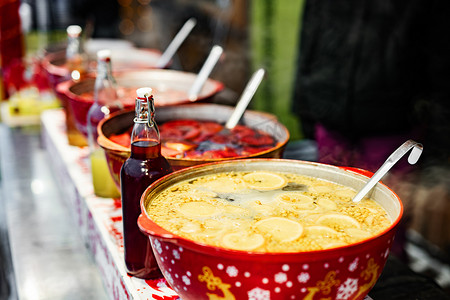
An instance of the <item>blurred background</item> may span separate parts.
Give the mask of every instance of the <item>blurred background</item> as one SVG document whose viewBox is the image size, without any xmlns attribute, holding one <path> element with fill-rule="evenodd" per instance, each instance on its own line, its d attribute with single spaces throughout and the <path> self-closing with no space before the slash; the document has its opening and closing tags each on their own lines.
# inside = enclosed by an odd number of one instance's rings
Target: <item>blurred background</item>
<svg viewBox="0 0 450 300">
<path fill-rule="evenodd" d="M 289 129 L 293 139 L 301 139 L 298 119 L 291 111 L 292 89 L 301 12 L 303 6 L 301 1 L 250 1 L 240 0 L 160 1 L 136 0 L 104 1 L 55 1 L 37 0 L 35 1 L 21 1 L 20 13 L 25 42 L 26 55 L 31 56 L 41 53 L 43 49 L 56 48 L 58 43 L 66 43 L 66 27 L 75 23 L 84 27 L 84 39 L 94 38 L 125 39 L 133 43 L 136 47 L 165 50 L 177 32 L 189 18 L 195 17 L 198 23 L 177 52 L 170 69 L 180 70 L 197 73 L 200 69 L 213 45 L 223 46 L 226 51 L 226 55 L 220 66 L 214 69 L 210 77 L 222 81 L 230 90 L 229 101 L 237 100 L 254 69 L 264 67 L 268 74 L 252 103 L 253 108 L 275 113 Z"/>
<path fill-rule="evenodd" d="M 235 104 L 253 72 L 262 66 L 266 71 L 266 75 L 250 105 L 251 109 L 272 113 L 289 129 L 290 139 L 284 157 L 314 161 L 318 160 L 317 142 L 302 129 L 304 122 L 294 108 L 296 88 L 299 84 L 298 79 L 299 52 L 306 0 L 257 0 L 59 0 L 11 0 L 0 3 L 0 43 L 1 49 L 0 95 L 2 102 L 2 124 L 11 128 L 29 125 L 39 125 L 39 115 L 43 110 L 62 106 L 45 78 L 41 63 L 45 55 L 65 49 L 67 42 L 66 28 L 70 25 L 80 25 L 83 29 L 83 40 L 119 39 L 127 41 L 137 48 L 154 49 L 163 52 L 186 21 L 193 17 L 197 20 L 197 24 L 173 57 L 170 69 L 195 73 L 199 72 L 213 45 L 221 45 L 225 53 L 209 77 L 223 83 L 226 88 L 214 98 L 213 102 L 229 105 Z M 408 211 L 411 219 L 406 230 L 406 261 L 413 270 L 431 277 L 450 292 L 450 195 L 449 148 L 449 120 L 444 118 L 440 134 L 434 137 L 433 147 L 442 149 L 434 153 L 443 154 L 444 159 L 434 161 L 429 158 L 419 181 L 405 178 L 396 192 L 403 193 L 408 201 Z M 4 242 L 1 260 L 4 264 L 3 280 L 0 284 L 0 296 L 14 293 L 14 287 L 4 283 L 12 276 L 7 270 L 12 269 L 8 244 Z M 1 240 L 8 240 L 4 200 L 0 209 Z M 26 89 L 31 86 L 39 86 L 39 92 Z M 8 193 L 3 185 L 3 196 Z M 1 174 L 4 179 L 10 174 Z M 369 115 L 368 120 L 376 118 Z"/>
</svg>

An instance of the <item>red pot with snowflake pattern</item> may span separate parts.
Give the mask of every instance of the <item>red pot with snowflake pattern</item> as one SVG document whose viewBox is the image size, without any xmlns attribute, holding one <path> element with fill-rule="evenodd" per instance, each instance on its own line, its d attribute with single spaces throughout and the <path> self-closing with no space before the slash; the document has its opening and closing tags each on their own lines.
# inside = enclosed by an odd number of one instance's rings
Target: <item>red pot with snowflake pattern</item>
<svg viewBox="0 0 450 300">
<path fill-rule="evenodd" d="M 142 213 L 138 221 L 140 228 L 150 239 L 155 257 L 162 272 L 167 281 L 183 300 L 192 299 L 312 299 L 363 299 L 375 284 L 387 260 L 397 227 L 403 213 L 403 206 L 398 196 L 386 186 L 379 182 L 370 197 L 383 206 L 392 221 L 391 225 L 377 235 L 354 244 L 321 251 L 278 253 L 266 253 L 235 250 L 201 244 L 176 235 L 159 226 L 148 216 L 146 209 L 154 197 L 171 185 L 203 175 L 237 171 L 280 171 L 305 175 L 327 180 L 359 190 L 371 174 L 367 171 L 309 162 L 278 159 L 249 159 L 243 160 L 206 164 L 192 167 L 171 173 L 149 186 L 142 196 L 141 201 Z"/>
</svg>

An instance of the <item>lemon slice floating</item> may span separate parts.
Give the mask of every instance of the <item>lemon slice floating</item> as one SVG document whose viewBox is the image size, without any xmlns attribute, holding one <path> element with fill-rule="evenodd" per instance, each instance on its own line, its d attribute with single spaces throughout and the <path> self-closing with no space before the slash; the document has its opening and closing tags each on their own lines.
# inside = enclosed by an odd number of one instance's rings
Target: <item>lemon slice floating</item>
<svg viewBox="0 0 450 300">
<path fill-rule="evenodd" d="M 183 214 L 189 217 L 206 217 L 215 215 L 219 213 L 220 211 L 218 208 L 211 204 L 206 202 L 198 201 L 194 201 L 196 202 L 190 202 L 181 204 L 178 210 Z"/>
<path fill-rule="evenodd" d="M 243 217 L 247 217 L 251 216 L 251 212 L 248 209 L 232 205 L 227 205 L 223 207 L 223 209 L 224 213 L 229 214 L 233 216 Z"/>
<path fill-rule="evenodd" d="M 211 238 L 212 237 L 216 237 L 222 234 L 225 230 L 223 223 L 215 219 L 206 219 L 203 223 L 203 228 L 200 232 L 196 233 L 200 236 Z"/>
<path fill-rule="evenodd" d="M 306 195 L 301 192 L 287 192 L 281 194 L 277 196 L 277 199 L 282 202 L 287 204 L 294 205 L 298 208 L 303 209 L 309 209 L 314 208 L 314 202 L 312 198 Z"/>
<path fill-rule="evenodd" d="M 333 192 L 333 190 L 330 186 L 322 185 L 318 185 L 316 186 L 312 186 L 311 189 L 313 192 L 318 193 L 329 193 Z"/>
<path fill-rule="evenodd" d="M 320 236 L 327 237 L 334 236 L 338 235 L 338 232 L 330 227 L 318 225 L 314 225 L 316 226 L 309 226 L 305 228 L 306 234 L 309 236 Z"/>
<path fill-rule="evenodd" d="M 336 191 L 335 194 L 336 195 L 340 197 L 346 198 L 350 198 L 353 199 L 357 192 L 349 188 L 343 188 L 341 189 Z"/>
<path fill-rule="evenodd" d="M 293 241 L 299 238 L 303 233 L 303 226 L 299 223 L 295 221 L 286 218 L 280 217 L 269 217 L 271 218 L 264 219 L 255 223 L 255 227 L 262 232 L 270 234 L 273 238 L 280 242 L 288 242 Z"/>
<path fill-rule="evenodd" d="M 217 193 L 230 193 L 235 192 L 244 188 L 245 188 L 245 185 L 241 182 L 237 181 L 232 178 L 222 177 L 224 178 L 215 178 L 214 180 L 204 183 L 203 182 L 203 187 Z"/>
<path fill-rule="evenodd" d="M 222 239 L 222 245 L 227 248 L 238 250 L 247 251 L 253 250 L 263 245 L 265 240 L 261 234 L 251 233 L 251 234 L 244 232 L 237 232 L 235 233 L 230 233 L 225 235 Z"/>
<path fill-rule="evenodd" d="M 328 249 L 335 248 L 347 245 L 348 244 L 342 241 L 337 239 L 333 239 L 331 240 L 325 240 L 319 243 L 323 248 L 324 249 Z"/>
<path fill-rule="evenodd" d="M 333 201 L 329 199 L 323 198 L 321 198 L 317 200 L 317 203 L 318 205 L 326 210 L 336 210 L 337 208 L 337 204 Z"/>
<path fill-rule="evenodd" d="M 264 204 L 263 204 L 260 202 L 254 202 L 249 205 L 250 209 L 254 210 L 257 213 L 261 215 L 267 215 L 265 216 L 272 215 L 274 211 L 274 207 L 270 205 Z"/>
<path fill-rule="evenodd" d="M 337 214 L 325 214 L 320 216 L 316 221 L 317 224 L 331 227 L 332 228 L 340 229 L 353 228 L 360 228 L 360 223 L 355 219 L 347 215 L 339 214 L 335 213 Z"/>
<path fill-rule="evenodd" d="M 199 232 L 201 229 L 199 224 L 193 223 L 190 222 L 183 225 L 180 229 L 181 232 L 188 233 L 192 233 Z"/>
<path fill-rule="evenodd" d="M 264 191 L 278 189 L 283 187 L 286 183 L 286 179 L 282 176 L 274 173 L 268 172 L 255 172 L 244 175 L 243 178 L 248 187 L 255 189 Z"/>
<path fill-rule="evenodd" d="M 370 237 L 371 236 L 370 232 L 361 229 L 355 228 L 348 228 L 344 230 L 346 234 L 347 234 L 351 237 L 357 240 L 362 240 Z"/>
</svg>

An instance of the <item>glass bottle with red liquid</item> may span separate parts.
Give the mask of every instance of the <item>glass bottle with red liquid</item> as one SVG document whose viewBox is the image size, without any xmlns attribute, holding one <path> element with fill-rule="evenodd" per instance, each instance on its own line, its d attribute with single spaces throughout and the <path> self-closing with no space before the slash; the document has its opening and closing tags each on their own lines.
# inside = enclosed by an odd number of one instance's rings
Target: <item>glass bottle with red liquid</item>
<svg viewBox="0 0 450 300">
<path fill-rule="evenodd" d="M 140 198 L 147 187 L 153 182 L 172 171 L 170 166 L 166 159 L 162 156 L 159 130 L 154 120 L 155 108 L 151 88 L 141 88 L 137 90 L 134 125 L 131 137 L 131 155 L 122 166 L 120 174 L 123 224 L 124 248 L 125 263 L 128 273 L 134 276 L 147 279 L 161 276 L 160 272 L 153 254 L 149 240 L 140 230 L 137 224 L 137 220 L 141 212 L 140 207 Z"/>
</svg>

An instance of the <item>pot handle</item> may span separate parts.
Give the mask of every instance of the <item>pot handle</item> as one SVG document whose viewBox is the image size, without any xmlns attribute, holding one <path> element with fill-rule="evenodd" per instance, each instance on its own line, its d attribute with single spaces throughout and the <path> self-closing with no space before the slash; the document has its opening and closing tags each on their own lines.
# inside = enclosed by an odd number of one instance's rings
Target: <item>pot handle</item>
<svg viewBox="0 0 450 300">
<path fill-rule="evenodd" d="M 167 241 L 178 244 L 178 239 L 171 233 L 156 224 L 143 214 L 140 214 L 137 221 L 138 226 L 141 231 L 142 232 L 147 235 L 150 236 L 157 238 L 161 240 Z"/>
</svg>

